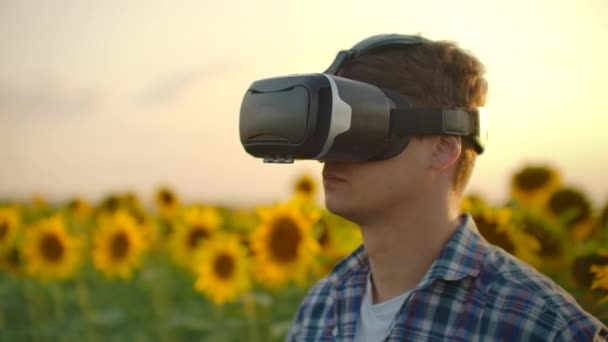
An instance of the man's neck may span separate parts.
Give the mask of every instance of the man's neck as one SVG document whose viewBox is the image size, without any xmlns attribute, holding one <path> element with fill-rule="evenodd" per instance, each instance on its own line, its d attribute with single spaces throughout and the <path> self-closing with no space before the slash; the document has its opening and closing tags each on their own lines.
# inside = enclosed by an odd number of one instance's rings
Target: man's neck
<svg viewBox="0 0 608 342">
<path fill-rule="evenodd" d="M 414 288 L 426 273 L 443 248 L 449 237 L 453 234 L 460 224 L 459 213 L 447 196 L 435 196 L 426 200 L 419 200 L 390 208 L 376 216 L 377 219 L 360 224 L 364 241 L 364 245 L 370 261 L 373 282 L 372 295 L 373 303 L 381 303 Z"/>
</svg>

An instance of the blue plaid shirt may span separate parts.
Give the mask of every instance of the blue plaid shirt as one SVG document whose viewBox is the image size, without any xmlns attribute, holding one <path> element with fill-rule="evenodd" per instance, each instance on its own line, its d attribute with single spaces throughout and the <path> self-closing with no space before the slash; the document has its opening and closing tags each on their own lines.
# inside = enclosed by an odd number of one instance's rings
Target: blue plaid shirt
<svg viewBox="0 0 608 342">
<path fill-rule="evenodd" d="M 486 242 L 479 234 L 471 216 L 464 214 L 464 223 L 445 245 L 439 256 L 405 302 L 391 324 L 384 341 L 495 341 L 608 341 L 608 330 L 602 323 L 582 309 L 572 297 L 551 280 L 499 248 Z M 287 341 L 353 341 L 370 266 L 366 252 L 362 246 L 337 264 L 332 273 L 318 282 L 309 293 L 300 308 L 290 330 Z"/>
</svg>

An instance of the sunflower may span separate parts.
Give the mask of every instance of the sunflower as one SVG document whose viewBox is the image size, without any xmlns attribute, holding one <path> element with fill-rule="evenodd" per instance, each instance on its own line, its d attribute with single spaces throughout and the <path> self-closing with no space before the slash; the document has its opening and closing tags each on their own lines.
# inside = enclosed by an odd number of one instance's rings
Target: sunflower
<svg viewBox="0 0 608 342">
<path fill-rule="evenodd" d="M 259 221 L 255 209 L 251 210 L 252 209 L 237 209 L 224 216 L 225 218 L 224 227 L 239 236 L 242 246 L 247 250 L 250 255 L 252 255 L 251 246 L 251 237 L 252 233 L 258 225 Z"/>
<path fill-rule="evenodd" d="M 232 210 L 229 215 L 225 215 L 226 219 L 225 225 L 233 231 L 239 232 L 247 236 L 257 226 L 258 220 L 255 210 L 245 209 L 238 209 L 236 210 Z"/>
<path fill-rule="evenodd" d="M 608 232 L 608 202 L 603 209 L 600 214 L 598 223 L 599 227 L 598 227 L 600 232 L 602 232 L 605 236 Z"/>
<path fill-rule="evenodd" d="M 317 238 L 322 250 L 322 254 L 336 261 L 346 256 L 362 243 L 362 236 L 359 227 L 355 224 L 331 213 L 325 210 L 317 225 L 319 233 Z"/>
<path fill-rule="evenodd" d="M 314 200 L 317 193 L 317 185 L 312 177 L 308 175 L 301 175 L 295 183 L 293 189 L 294 187 L 294 195 L 300 197 L 304 200 L 309 202 Z"/>
<path fill-rule="evenodd" d="M 576 240 L 582 240 L 588 237 L 593 232 L 592 213 L 592 208 L 590 202 L 584 193 L 574 188 L 562 188 L 553 193 L 550 197 L 547 203 L 547 210 L 551 218 L 555 221 L 563 223 L 568 229 L 572 238 Z"/>
<path fill-rule="evenodd" d="M 539 252 L 541 248 L 540 244 L 536 238 L 530 234 L 523 231 L 516 229 L 512 228 L 508 230 L 510 237 L 513 242 L 515 246 L 515 250 L 513 253 L 513 255 L 522 260 L 539 269 L 541 265 L 541 260 L 539 256 Z"/>
<path fill-rule="evenodd" d="M 160 230 L 153 218 L 143 212 L 134 212 L 133 216 L 136 222 L 138 228 L 141 230 L 145 248 L 148 249 L 154 249 L 158 247 L 161 241 L 161 235 Z"/>
<path fill-rule="evenodd" d="M 65 227 L 63 220 L 57 216 L 56 216 L 39 221 L 35 226 L 31 227 L 26 230 L 23 244 L 23 258 L 25 261 L 27 273 L 42 280 L 61 279 L 66 279 L 70 277 L 74 274 L 81 262 L 82 256 L 82 241 L 68 233 Z"/>
<path fill-rule="evenodd" d="M 183 217 L 183 221 L 176 225 L 175 231 L 171 234 L 169 244 L 175 260 L 179 265 L 189 268 L 196 267 L 194 257 L 202 242 L 210 238 L 213 234 L 223 223 L 222 217 L 216 208 L 199 206 L 195 206 L 187 209 L 184 213 Z"/>
<path fill-rule="evenodd" d="M 256 262 L 256 277 L 264 284 L 272 288 L 279 287 L 292 278 L 299 284 L 304 284 L 315 258 L 321 250 L 319 243 L 312 234 L 312 227 L 315 222 L 311 220 L 311 216 L 304 214 L 294 201 L 282 205 L 278 205 L 273 208 L 261 208 L 257 210 L 261 221 L 252 238 L 252 247 Z"/>
<path fill-rule="evenodd" d="M 38 193 L 33 195 L 32 200 L 32 204 L 35 210 L 44 210 L 48 209 L 48 203 L 45 197 L 41 194 Z"/>
<path fill-rule="evenodd" d="M 127 192 L 120 196 L 120 200 L 123 204 L 123 206 L 133 212 L 140 212 L 142 211 L 142 207 L 139 199 L 136 194 L 129 192 Z"/>
<path fill-rule="evenodd" d="M 9 249 L 13 246 L 18 229 L 19 225 L 19 218 L 18 209 L 14 207 L 5 207 L 0 209 L 0 252 L 5 251 Z"/>
<path fill-rule="evenodd" d="M 314 226 L 317 240 L 321 248 L 321 261 L 318 270 L 318 275 L 323 276 L 331 271 L 335 263 L 346 256 L 362 243 L 362 237 L 360 229 L 357 225 L 338 216 L 334 215 L 327 211 L 324 211 L 320 219 Z"/>
<path fill-rule="evenodd" d="M 574 261 L 571 266 L 571 274 L 575 284 L 582 288 L 589 288 L 592 284 L 595 276 L 592 271 L 593 265 L 597 266 L 593 269 L 597 269 L 597 267 L 608 267 L 608 256 L 603 250 L 602 253 L 592 253 L 579 256 Z"/>
<path fill-rule="evenodd" d="M 228 235 L 218 234 L 204 243 L 204 247 L 197 256 L 198 266 L 194 269 L 197 276 L 195 284 L 195 288 L 209 297 L 218 305 L 222 305 L 227 302 L 234 301 L 238 295 L 247 291 L 251 286 L 251 282 L 249 276 L 249 262 L 246 249 L 242 246 L 238 237 Z"/>
<path fill-rule="evenodd" d="M 539 242 L 540 246 L 538 253 L 542 260 L 542 269 L 549 271 L 562 271 L 563 266 L 566 255 L 565 241 L 559 232 L 559 228 L 552 225 L 543 217 L 533 216 L 528 213 L 523 213 L 517 222 L 518 226 L 522 227 L 523 231 L 533 237 Z"/>
<path fill-rule="evenodd" d="M 601 289 L 608 292 L 608 265 L 591 265 L 590 272 L 594 274 L 595 278 L 593 280 L 591 285 L 591 289 Z M 599 249 L 598 254 L 603 257 L 608 257 L 608 250 Z M 608 302 L 608 294 L 600 301 L 603 302 Z"/>
<path fill-rule="evenodd" d="M 99 210 L 103 213 L 114 213 L 119 210 L 121 206 L 120 199 L 119 197 L 113 194 L 109 195 L 104 198 L 99 206 Z"/>
<path fill-rule="evenodd" d="M 99 222 L 99 226 L 94 235 L 93 259 L 95 267 L 102 272 L 109 278 L 116 276 L 126 279 L 130 278 L 134 269 L 141 265 L 142 258 L 145 251 L 145 242 L 142 230 L 138 227 L 134 218 L 124 210 L 119 210 L 115 213 L 101 218 Z"/>
<path fill-rule="evenodd" d="M 469 213 L 481 210 L 487 207 L 486 201 L 479 195 L 473 194 L 472 194 L 462 198 L 461 203 L 461 211 L 463 212 L 467 212 Z"/>
<path fill-rule="evenodd" d="M 496 209 L 494 208 L 484 208 L 482 211 L 472 213 L 473 218 L 480 233 L 489 243 L 496 245 L 502 248 L 507 252 L 522 260 L 527 262 L 534 266 L 540 266 L 540 261 L 537 254 L 540 249 L 540 243 L 531 235 L 515 228 L 512 219 L 513 213 L 511 209 L 507 208 Z"/>
<path fill-rule="evenodd" d="M 88 203 L 83 199 L 79 197 L 77 197 L 70 201 L 67 206 L 68 211 L 76 217 L 80 219 L 82 219 L 86 218 L 89 213 L 90 213 L 91 209 Z"/>
<path fill-rule="evenodd" d="M 560 185 L 560 175 L 555 169 L 545 166 L 527 166 L 515 174 L 512 179 L 511 186 L 511 196 L 521 205 L 533 210 L 543 208 L 548 198 Z"/>
<path fill-rule="evenodd" d="M 506 225 L 511 218 L 511 211 L 507 209 L 499 210 L 491 208 L 484 208 L 472 213 L 473 219 L 481 235 L 489 242 L 502 248 L 513 255 L 515 250 L 515 246 L 507 231 L 507 227 Z"/>
<path fill-rule="evenodd" d="M 0 268 L 16 276 L 21 276 L 23 273 L 23 267 L 22 252 L 16 244 L 3 251 L 0 251 Z"/>
<path fill-rule="evenodd" d="M 179 210 L 181 206 L 180 201 L 172 190 L 167 187 L 162 187 L 157 190 L 156 195 L 156 201 L 158 212 L 162 219 L 169 220 L 175 217 Z"/>
</svg>

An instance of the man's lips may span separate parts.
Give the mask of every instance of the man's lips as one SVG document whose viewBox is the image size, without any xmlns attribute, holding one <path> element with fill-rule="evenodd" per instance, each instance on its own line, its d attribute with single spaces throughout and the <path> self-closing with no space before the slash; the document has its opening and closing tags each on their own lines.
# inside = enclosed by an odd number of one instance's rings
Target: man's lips
<svg viewBox="0 0 608 342">
<path fill-rule="evenodd" d="M 334 183 L 339 182 L 343 182 L 346 180 L 343 178 L 333 173 L 327 172 L 325 173 L 323 173 L 323 178 L 324 182 L 329 182 Z"/>
</svg>

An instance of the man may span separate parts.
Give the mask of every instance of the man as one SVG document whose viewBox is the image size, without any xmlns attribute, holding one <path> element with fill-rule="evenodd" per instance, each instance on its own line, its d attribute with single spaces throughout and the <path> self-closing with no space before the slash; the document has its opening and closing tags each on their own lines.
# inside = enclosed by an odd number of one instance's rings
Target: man
<svg viewBox="0 0 608 342">
<path fill-rule="evenodd" d="M 467 137 L 452 135 L 411 137 L 403 151 L 388 159 L 359 162 L 325 161 L 323 173 L 326 207 L 332 212 L 358 224 L 363 234 L 363 245 L 336 265 L 332 273 L 317 283 L 302 304 L 288 336 L 287 341 L 489 341 L 498 340 L 521 341 L 588 341 L 608 339 L 608 331 L 605 326 L 578 306 L 573 298 L 549 279 L 500 249 L 487 243 L 478 232 L 470 215 L 460 212 L 460 200 L 473 168 L 476 156 L 475 144 Z M 413 106 L 475 108 L 485 105 L 487 89 L 483 66 L 476 58 L 453 43 L 401 35 L 409 44 L 380 43 L 362 53 L 352 54 L 334 63 L 327 73 L 397 91 Z M 386 41 L 401 39 L 399 34 L 374 37 Z"/>
</svg>

